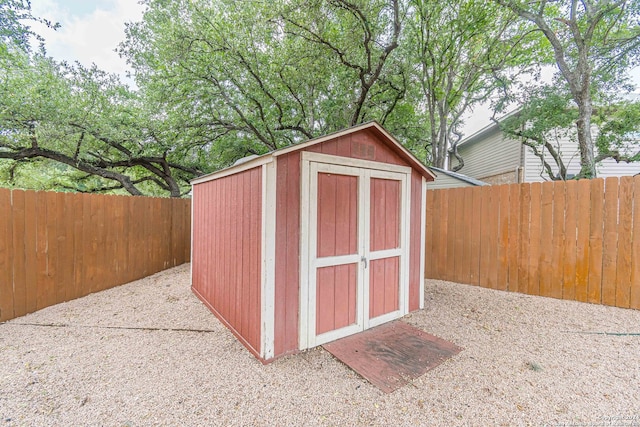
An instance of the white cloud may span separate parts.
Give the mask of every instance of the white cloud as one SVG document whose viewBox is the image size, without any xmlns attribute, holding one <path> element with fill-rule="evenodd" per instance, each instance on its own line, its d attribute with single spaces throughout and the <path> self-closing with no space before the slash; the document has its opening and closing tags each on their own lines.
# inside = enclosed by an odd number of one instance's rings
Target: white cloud
<svg viewBox="0 0 640 427">
<path fill-rule="evenodd" d="M 141 19 L 144 7 L 135 1 L 129 0 L 109 0 L 97 5 L 91 11 L 84 10 L 79 10 L 63 0 L 40 0 L 32 4 L 34 15 L 62 24 L 57 32 L 40 25 L 33 25 L 33 28 L 45 38 L 47 54 L 59 60 L 77 61 L 86 66 L 94 63 L 102 70 L 123 75 L 129 70 L 125 60 L 119 57 L 115 50 L 118 45 L 125 37 L 125 22 L 133 22 Z"/>
</svg>

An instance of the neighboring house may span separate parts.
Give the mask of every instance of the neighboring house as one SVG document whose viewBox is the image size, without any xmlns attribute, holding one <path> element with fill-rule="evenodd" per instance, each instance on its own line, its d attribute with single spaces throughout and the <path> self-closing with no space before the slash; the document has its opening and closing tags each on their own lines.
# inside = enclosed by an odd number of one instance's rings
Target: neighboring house
<svg viewBox="0 0 640 427">
<path fill-rule="evenodd" d="M 435 180 L 427 183 L 427 190 L 464 187 L 479 186 L 490 185 L 485 182 L 469 177 L 465 175 L 450 171 L 430 166 L 428 167 L 436 176 Z"/>
<path fill-rule="evenodd" d="M 518 140 L 503 133 L 497 123 L 492 123 L 474 134 L 462 140 L 458 146 L 458 151 L 464 162 L 463 168 L 457 171 L 471 177 L 492 184 L 548 181 L 549 177 L 543 170 L 542 160 L 534 154 L 532 149 L 524 145 Z M 553 144 L 561 155 L 569 176 L 577 174 L 580 169 L 580 156 L 577 143 L 574 138 L 566 137 L 561 137 Z M 612 159 L 605 159 L 597 164 L 597 176 L 601 177 L 634 175 L 640 172 L 640 162 L 630 163 L 623 162 L 619 163 Z M 545 148 L 543 155 L 548 156 L 548 162 L 557 174 L 558 168 Z M 450 152 L 449 157 L 450 170 L 454 168 L 458 163 L 455 157 Z"/>
</svg>

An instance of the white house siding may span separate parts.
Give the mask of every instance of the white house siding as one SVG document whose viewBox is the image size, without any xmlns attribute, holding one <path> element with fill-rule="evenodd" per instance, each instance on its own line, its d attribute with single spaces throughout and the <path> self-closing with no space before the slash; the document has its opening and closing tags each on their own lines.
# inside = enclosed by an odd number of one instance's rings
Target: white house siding
<svg viewBox="0 0 640 427">
<path fill-rule="evenodd" d="M 442 173 L 436 172 L 437 176 L 435 180 L 431 182 L 427 182 L 427 190 L 433 190 L 438 189 L 449 188 L 468 187 L 473 185 L 469 183 Z"/>
<path fill-rule="evenodd" d="M 580 169 L 580 156 L 577 149 L 577 144 L 568 138 L 562 138 L 553 145 L 559 153 L 567 169 L 568 174 L 577 174 Z M 524 166 L 524 182 L 538 182 L 551 180 L 542 165 L 540 158 L 535 155 L 530 147 L 525 147 Z M 558 173 L 559 169 L 556 165 L 555 162 L 546 149 L 542 148 L 543 154 L 553 170 L 554 174 Z"/>
<path fill-rule="evenodd" d="M 622 162 L 618 163 L 612 159 L 606 159 L 597 164 L 597 176 L 603 178 L 614 176 L 632 176 L 640 173 L 640 162 L 636 162 L 630 163 Z"/>
<path fill-rule="evenodd" d="M 516 175 L 516 168 L 520 166 L 521 146 L 519 142 L 509 138 L 504 138 L 500 130 L 496 128 L 479 141 L 472 141 L 459 147 L 459 153 L 463 158 L 465 166 L 457 172 L 481 180 L 494 176 L 507 173 L 513 173 L 514 179 Z M 452 155 L 451 160 L 451 165 L 452 169 L 458 163 Z"/>
<path fill-rule="evenodd" d="M 578 174 L 580 170 L 580 156 L 576 140 L 569 137 L 558 138 L 556 143 L 554 144 L 559 151 L 569 174 Z M 607 159 L 597 164 L 597 176 L 603 178 L 611 176 L 621 176 L 634 175 L 640 172 L 640 162 L 630 163 L 621 162 L 619 163 L 612 159 Z M 525 182 L 539 182 L 549 180 L 547 172 L 541 173 L 543 169 L 541 160 L 534 154 L 531 148 L 525 146 L 525 155 L 524 176 Z M 558 173 L 558 169 L 545 148 L 544 155 L 548 157 L 548 161 L 551 166 L 554 173 Z"/>
</svg>

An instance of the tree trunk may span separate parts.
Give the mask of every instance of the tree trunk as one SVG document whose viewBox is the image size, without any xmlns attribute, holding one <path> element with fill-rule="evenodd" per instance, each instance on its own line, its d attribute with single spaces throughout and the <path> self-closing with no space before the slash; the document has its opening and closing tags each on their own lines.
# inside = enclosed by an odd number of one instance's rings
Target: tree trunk
<svg viewBox="0 0 640 427">
<path fill-rule="evenodd" d="M 594 157 L 593 140 L 592 142 L 591 126 L 592 106 L 590 97 L 588 93 L 579 105 L 579 117 L 576 122 L 578 143 L 581 157 L 581 169 L 578 175 L 578 178 L 594 178 L 597 176 Z"/>
</svg>

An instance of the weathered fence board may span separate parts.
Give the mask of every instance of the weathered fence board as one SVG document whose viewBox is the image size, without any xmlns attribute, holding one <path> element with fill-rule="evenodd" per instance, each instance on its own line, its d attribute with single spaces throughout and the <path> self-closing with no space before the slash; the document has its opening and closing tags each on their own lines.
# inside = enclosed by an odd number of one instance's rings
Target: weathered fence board
<svg viewBox="0 0 640 427">
<path fill-rule="evenodd" d="M 96 195 L 0 189 L 0 321 L 18 317 L 45 307 L 119 285 L 189 261 L 190 255 L 190 200 Z"/>
<path fill-rule="evenodd" d="M 562 286 L 561 295 L 557 297 L 572 300 L 576 298 L 576 266 L 577 234 L 577 207 L 578 203 L 577 194 L 577 181 L 567 181 L 565 187 L 564 213 L 565 221 L 563 248 L 562 271 Z M 558 206 L 557 212 L 561 216 L 562 206 Z"/>
<path fill-rule="evenodd" d="M 640 280 L 640 198 L 640 176 L 634 176 L 633 197 L 634 201 L 633 206 L 633 239 L 631 255 L 632 265 L 631 275 L 630 306 L 631 308 L 640 309 Z"/>
<path fill-rule="evenodd" d="M 427 202 L 427 251 L 425 277 L 447 280 L 524 293 L 623 307 L 640 309 L 640 176 L 560 182 L 552 182 L 429 191 Z"/>
<path fill-rule="evenodd" d="M 633 181 L 632 177 L 622 177 L 620 181 L 619 194 L 619 219 L 618 238 L 617 253 L 616 272 L 615 305 L 619 307 L 630 307 L 631 273 L 632 262 L 631 258 L 632 244 L 633 197 Z"/>
</svg>

